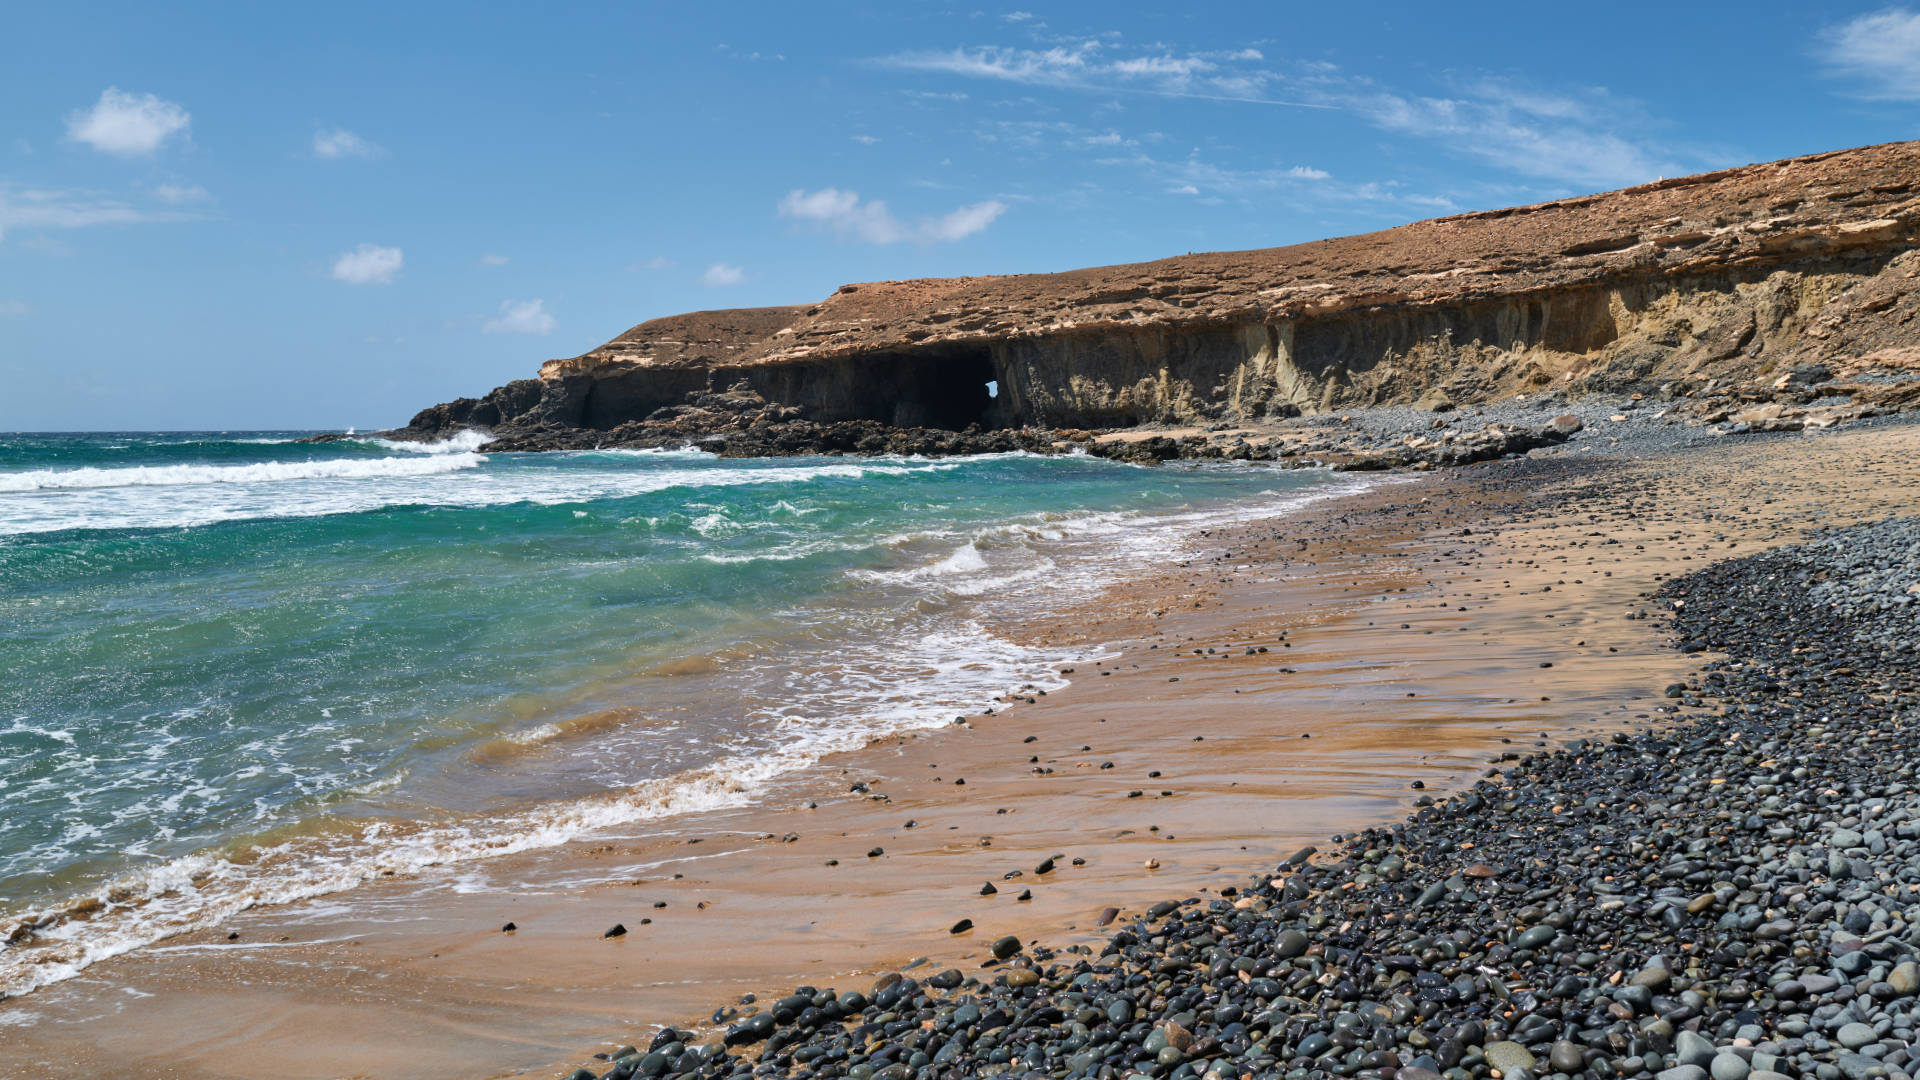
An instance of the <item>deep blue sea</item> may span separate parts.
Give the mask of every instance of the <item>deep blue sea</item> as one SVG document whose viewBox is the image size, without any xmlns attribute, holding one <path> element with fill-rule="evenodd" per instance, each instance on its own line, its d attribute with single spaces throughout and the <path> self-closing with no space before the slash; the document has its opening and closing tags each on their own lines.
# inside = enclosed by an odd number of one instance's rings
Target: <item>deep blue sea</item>
<svg viewBox="0 0 1920 1080">
<path fill-rule="evenodd" d="M 258 905 L 341 891 L 376 876 L 561 844 L 603 829 L 756 800 L 770 782 L 879 735 L 938 726 L 1019 686 L 1064 687 L 1058 669 L 1090 655 L 1030 647 L 993 632 L 1011 619 L 1081 600 L 1187 549 L 1198 529 L 1286 509 L 1350 485 L 1326 473 L 1246 465 L 1137 467 L 1084 457 L 718 459 L 695 451 L 480 454 L 473 439 L 426 446 L 362 439 L 308 446 L 286 432 L 0 434 L 0 942 L 0 997 L 67 977 L 95 961 Z"/>
</svg>

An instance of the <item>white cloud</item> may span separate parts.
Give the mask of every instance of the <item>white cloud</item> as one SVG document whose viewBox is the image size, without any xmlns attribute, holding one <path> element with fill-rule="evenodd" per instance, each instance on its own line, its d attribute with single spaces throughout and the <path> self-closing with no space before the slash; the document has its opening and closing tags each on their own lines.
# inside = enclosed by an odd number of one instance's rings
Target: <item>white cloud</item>
<svg viewBox="0 0 1920 1080">
<path fill-rule="evenodd" d="M 656 255 L 646 260 L 630 264 L 628 270 L 662 270 L 671 268 L 676 265 L 674 260 L 663 255 Z"/>
<path fill-rule="evenodd" d="M 880 65 L 899 69 L 951 74 L 1033 86 L 1130 93 L 1311 108 L 1334 108 L 1328 103 L 1312 100 L 1286 100 L 1270 96 L 1268 88 L 1282 82 L 1275 73 L 1259 68 L 1241 66 L 1263 58 L 1256 49 L 1219 53 L 1178 53 L 1166 50 L 1130 56 L 1113 56 L 1114 46 L 1092 38 L 1076 44 L 1034 49 L 989 46 L 906 52 L 878 59 Z"/>
<path fill-rule="evenodd" d="M 1007 205 L 997 200 L 991 200 L 959 208 L 922 224 L 921 232 L 927 239 L 935 241 L 956 241 L 983 231 L 1007 210 Z"/>
<path fill-rule="evenodd" d="M 316 158 L 328 160 L 352 157 L 365 158 L 374 158 L 384 155 L 384 149 L 350 131 L 337 129 L 317 131 L 312 138 L 312 153 Z"/>
<path fill-rule="evenodd" d="M 1035 18 L 1032 13 L 1024 11 L 1011 11 L 1002 16 L 1003 19 L 1009 22 L 1017 23 L 1027 21 Z"/>
<path fill-rule="evenodd" d="M 341 254 L 334 263 L 331 274 L 334 279 L 351 285 L 390 284 L 403 266 L 403 251 L 396 247 L 386 247 L 363 242 L 355 250 Z"/>
<path fill-rule="evenodd" d="M 854 141 L 866 145 L 873 145 L 882 141 L 877 137 L 865 134 L 857 134 L 850 137 Z"/>
<path fill-rule="evenodd" d="M 500 316 L 485 323 L 482 329 L 488 333 L 511 333 L 537 335 L 545 335 L 555 330 L 556 322 L 552 314 L 546 310 L 542 298 L 526 301 L 503 301 L 500 307 Z"/>
<path fill-rule="evenodd" d="M 714 263 L 702 274 L 702 284 L 711 287 L 723 287 L 737 285 L 745 281 L 745 273 L 740 267 L 722 263 Z"/>
<path fill-rule="evenodd" d="M 210 193 L 202 186 L 193 185 L 160 184 L 153 189 L 154 196 L 162 202 L 176 205 L 188 203 L 207 201 L 211 199 Z"/>
<path fill-rule="evenodd" d="M 30 314 L 32 309 L 26 302 L 15 299 L 0 300 L 0 318 L 21 318 Z"/>
<path fill-rule="evenodd" d="M 1161 160 L 1141 152 L 1129 156 L 1097 159 L 1096 164 L 1121 168 L 1164 185 L 1168 194 L 1200 198 L 1210 204 L 1230 199 L 1249 202 L 1278 198 L 1296 203 L 1347 207 L 1364 206 L 1403 208 L 1409 206 L 1450 210 L 1458 208 L 1445 198 L 1412 194 L 1391 183 L 1346 184 L 1333 181 L 1329 172 L 1305 166 L 1255 169 L 1236 169 L 1207 162 L 1196 153 L 1183 160 Z"/>
<path fill-rule="evenodd" d="M 826 188 L 812 194 L 796 188 L 780 201 L 778 208 L 780 216 L 828 226 L 838 233 L 851 236 L 868 243 L 887 245 L 902 242 L 937 242 L 958 240 L 982 231 L 1007 210 L 1006 204 L 995 199 L 961 207 L 946 214 L 910 225 L 897 220 L 882 200 L 862 202 L 856 191 Z"/>
<path fill-rule="evenodd" d="M 1580 186 L 1603 187 L 1637 183 L 1724 164 L 1720 155 L 1665 144 L 1646 133 L 1658 126 L 1636 103 L 1616 98 L 1600 87 L 1546 92 L 1496 78 L 1448 78 L 1442 95 L 1410 93 L 1322 62 L 1271 63 L 1259 49 L 1187 51 L 1160 44 L 1132 47 L 1108 36 L 1038 48 L 976 46 L 899 53 L 873 61 L 883 67 L 1048 89 L 1106 94 L 1127 93 L 1336 110 L 1393 135 L 1433 141 L 1452 152 L 1482 158 L 1502 170 Z M 1920 98 L 1920 17 L 1899 9 L 1856 20 L 1830 33 L 1830 56 L 1837 65 L 1874 80 L 1882 96 Z M 1295 178 L 1323 179 L 1306 166 Z"/>
<path fill-rule="evenodd" d="M 107 153 L 129 157 L 151 155 L 171 137 L 190 126 L 190 114 L 177 104 L 163 100 L 152 94 L 134 95 L 109 86 L 91 109 L 75 111 L 67 118 L 67 137 Z"/>
<path fill-rule="evenodd" d="M 155 212 L 138 209 L 120 201 L 101 199 L 86 193 L 28 189 L 11 189 L 0 185 L 0 240 L 11 229 L 66 229 L 105 225 L 182 219 L 184 215 L 174 212 Z"/>
<path fill-rule="evenodd" d="M 1820 34 L 1822 55 L 1838 73 L 1858 79 L 1866 84 L 1865 97 L 1909 101 L 1920 100 L 1920 14 L 1904 8 L 1891 8 L 1877 13 L 1861 15 L 1845 23 L 1827 28 Z"/>
<path fill-rule="evenodd" d="M 862 204 L 857 193 L 833 188 L 826 188 L 812 194 L 796 188 L 782 199 L 777 209 L 780 216 L 832 225 L 838 231 L 849 232 L 871 243 L 888 244 L 904 239 L 904 231 L 882 202 L 875 201 Z"/>
<path fill-rule="evenodd" d="M 1120 167 L 1163 180 L 1172 194 L 1193 195 L 1202 194 L 1247 197 L 1285 191 L 1290 199 L 1297 193 L 1310 190 L 1305 182 L 1329 179 L 1330 173 L 1304 166 L 1294 166 L 1286 168 L 1236 169 L 1213 164 L 1202 159 L 1197 152 L 1183 160 L 1173 161 L 1158 159 L 1143 153 L 1122 157 L 1100 158 L 1095 164 Z"/>
<path fill-rule="evenodd" d="M 1458 97 L 1410 97 L 1387 92 L 1353 94 L 1347 105 L 1376 126 L 1392 132 L 1438 140 L 1507 169 L 1569 183 L 1590 186 L 1627 185 L 1694 171 L 1705 162 L 1685 163 L 1658 148 L 1612 130 L 1640 126 L 1631 106 L 1611 100 L 1604 91 L 1594 91 L 1582 98 L 1534 93 L 1492 80 L 1483 80 Z"/>
<path fill-rule="evenodd" d="M 495 267 L 504 266 L 509 263 L 509 258 L 503 255 L 487 253 L 480 256 L 479 265 L 486 267 Z"/>
</svg>

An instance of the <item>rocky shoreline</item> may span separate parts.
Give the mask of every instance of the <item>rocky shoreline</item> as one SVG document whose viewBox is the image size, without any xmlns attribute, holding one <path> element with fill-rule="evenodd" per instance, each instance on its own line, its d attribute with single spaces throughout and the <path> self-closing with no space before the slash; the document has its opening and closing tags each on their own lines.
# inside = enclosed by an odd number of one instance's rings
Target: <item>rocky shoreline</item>
<svg viewBox="0 0 1920 1080">
<path fill-rule="evenodd" d="M 865 991 L 808 987 L 715 1012 L 726 1033 L 702 1046 L 694 1033 L 670 1028 L 571 1077 L 802 1076 L 932 1080 L 963 1076 L 1192 1078 L 1270 1076 L 1393 1080 L 1657 1077 L 1661 1080 L 1908 1080 L 1920 1005 L 1920 789 L 1916 784 L 1914 643 L 1920 642 L 1920 603 L 1910 591 L 1920 559 L 1920 523 L 1894 519 L 1720 565 L 1672 581 L 1630 619 L 1665 610 L 1682 651 L 1724 653 L 1699 678 L 1667 688 L 1674 708 L 1714 709 L 1663 728 L 1504 759 L 1471 789 L 1440 800 L 1422 796 L 1408 821 L 1342 838 L 1326 857 L 1299 851 L 1270 873 L 1164 902 L 1118 926 L 1101 951 L 1000 938 L 980 971 L 884 975 Z"/>
</svg>

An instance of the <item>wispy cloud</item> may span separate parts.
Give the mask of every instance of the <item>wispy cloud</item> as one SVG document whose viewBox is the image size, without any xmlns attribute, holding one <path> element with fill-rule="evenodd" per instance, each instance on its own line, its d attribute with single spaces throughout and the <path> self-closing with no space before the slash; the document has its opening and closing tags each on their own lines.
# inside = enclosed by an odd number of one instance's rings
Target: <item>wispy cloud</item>
<svg viewBox="0 0 1920 1080">
<path fill-rule="evenodd" d="M 1109 35 L 1036 48 L 991 45 L 904 52 L 874 60 L 882 67 L 1061 91 L 1148 94 L 1217 101 L 1306 107 L 1344 112 L 1367 126 L 1398 136 L 1435 142 L 1454 153 L 1481 158 L 1509 172 L 1580 186 L 1621 186 L 1722 164 L 1716 155 L 1664 144 L 1648 132 L 1659 124 L 1638 105 L 1599 88 L 1540 89 L 1497 77 L 1446 78 L 1440 94 L 1412 92 L 1322 62 L 1278 61 L 1254 47 L 1208 51 L 1173 48 L 1167 45 L 1130 46 Z M 1871 49 L 1860 43 L 1848 50 L 1858 68 L 1879 71 L 1883 88 L 1903 85 L 1920 96 L 1920 17 L 1890 11 L 1849 25 L 1871 23 L 1864 32 L 1846 37 L 1876 36 Z M 1086 145 L 1097 145 L 1100 136 L 1085 136 Z"/>
<path fill-rule="evenodd" d="M 715 263 L 708 267 L 702 276 L 702 284 L 711 287 L 725 287 L 741 284 L 745 279 L 745 273 L 742 268 L 724 263 Z"/>
<path fill-rule="evenodd" d="M 339 255 L 332 268 L 331 275 L 334 279 L 351 285 L 390 284 L 402 269 L 404 258 L 401 248 L 362 243 L 354 250 Z"/>
<path fill-rule="evenodd" d="M 1119 56 L 1115 47 L 1101 40 L 1091 39 L 1042 49 L 990 46 L 902 52 L 876 60 L 879 65 L 896 69 L 941 73 L 1032 86 L 1129 93 L 1309 108 L 1337 108 L 1326 102 L 1270 96 L 1269 90 L 1279 82 L 1273 72 L 1245 65 L 1263 58 L 1257 50 L 1247 49 L 1219 52 L 1178 52 L 1167 50 Z"/>
<path fill-rule="evenodd" d="M 199 185 L 162 184 L 152 188 L 154 197 L 167 204 L 176 205 L 210 201 L 211 195 L 205 188 Z"/>
<path fill-rule="evenodd" d="M 507 265 L 510 261 L 508 256 L 498 254 L 486 253 L 479 258 L 479 265 L 483 267 L 498 267 Z"/>
<path fill-rule="evenodd" d="M 1820 53 L 1837 74 L 1857 79 L 1864 85 L 1863 96 L 1876 99 L 1911 101 L 1920 100 L 1920 15 L 1905 8 L 1890 8 L 1826 28 L 1820 35 Z"/>
<path fill-rule="evenodd" d="M 1302 204 L 1351 206 L 1361 204 L 1420 208 L 1426 210 L 1450 210 L 1458 208 L 1450 199 L 1407 191 L 1397 185 L 1374 182 L 1342 183 L 1325 170 L 1303 165 L 1238 170 L 1209 162 L 1196 154 L 1180 160 L 1165 160 L 1139 153 L 1127 156 L 1097 159 L 1099 165 L 1122 168 L 1135 175 L 1150 178 L 1168 193 L 1211 201 L 1283 199 Z"/>
<path fill-rule="evenodd" d="M 1637 107 L 1596 88 L 1575 94 L 1542 92 L 1495 79 L 1482 79 L 1447 97 L 1408 96 L 1382 90 L 1357 89 L 1346 97 L 1346 107 L 1383 130 L 1443 142 L 1451 149 L 1479 157 L 1517 172 L 1575 184 L 1626 185 L 1691 171 L 1709 162 L 1688 154 L 1689 160 L 1621 131 L 1645 125 Z"/>
<path fill-rule="evenodd" d="M 851 136 L 851 140 L 864 145 L 873 145 L 879 143 L 881 139 L 872 135 L 864 134 L 858 134 Z"/>
<path fill-rule="evenodd" d="M 1213 164 L 1195 154 L 1180 160 L 1162 160 L 1143 153 L 1097 159 L 1096 164 L 1127 169 L 1157 179 L 1175 194 L 1226 196 L 1243 196 L 1288 191 L 1303 191 L 1318 186 L 1331 176 L 1325 171 L 1301 165 L 1252 169 L 1236 169 Z"/>
<path fill-rule="evenodd" d="M 674 260 L 664 255 L 657 255 L 631 263 L 625 268 L 630 272 L 645 271 L 656 271 L 673 268 L 676 264 Z"/>
<path fill-rule="evenodd" d="M 715 52 L 751 62 L 779 62 L 787 59 L 784 53 L 763 53 L 756 51 L 741 53 L 725 42 L 715 46 Z"/>
<path fill-rule="evenodd" d="M 0 186 L 0 240 L 12 229 L 71 229 L 95 226 L 185 219 L 188 215 L 176 212 L 143 210 L 118 200 L 100 198 L 89 193 L 32 189 L 14 189 Z"/>
<path fill-rule="evenodd" d="M 500 307 L 500 316 L 484 323 L 483 330 L 488 333 L 507 333 L 537 335 L 545 335 L 551 333 L 557 325 L 553 316 L 545 307 L 542 298 L 526 301 L 503 301 Z"/>
<path fill-rule="evenodd" d="M 26 302 L 15 299 L 0 300 L 0 318 L 23 318 L 32 313 L 32 308 Z"/>
<path fill-rule="evenodd" d="M 376 158 L 384 155 L 384 148 L 348 130 L 335 128 L 315 132 L 312 139 L 312 153 L 315 158 L 326 160 L 349 158 Z"/>
<path fill-rule="evenodd" d="M 127 157 L 150 156 L 172 137 L 187 130 L 190 124 L 190 114 L 178 104 L 163 100 L 150 93 L 135 95 L 109 86 L 91 108 L 72 112 L 67 119 L 67 137 L 106 153 Z"/>
<path fill-rule="evenodd" d="M 830 227 L 834 232 L 874 244 L 885 245 L 903 242 L 940 242 L 960 240 L 983 230 L 1007 210 L 1006 204 L 994 199 L 958 208 L 948 213 L 909 224 L 897 220 L 882 200 L 862 201 L 855 191 L 827 188 L 811 193 L 796 188 L 778 203 L 779 216 Z"/>
</svg>

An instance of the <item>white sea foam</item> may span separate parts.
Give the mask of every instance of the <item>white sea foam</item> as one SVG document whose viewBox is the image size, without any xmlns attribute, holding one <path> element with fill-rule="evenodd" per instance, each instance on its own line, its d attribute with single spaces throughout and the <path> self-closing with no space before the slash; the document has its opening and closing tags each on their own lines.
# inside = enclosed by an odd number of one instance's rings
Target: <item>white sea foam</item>
<svg viewBox="0 0 1920 1080">
<path fill-rule="evenodd" d="M 63 470 L 37 470 L 0 474 L 0 493 L 131 487 L 160 487 L 197 485 L 275 483 L 298 480 L 415 477 L 441 474 L 474 468 L 486 460 L 485 456 L 464 453 L 437 459 L 388 458 L 315 460 L 299 462 L 267 462 L 238 465 L 181 465 L 104 468 L 91 467 Z"/>
<path fill-rule="evenodd" d="M 228 443 L 236 445 L 276 445 L 297 443 L 299 439 L 291 437 L 260 437 L 256 438 L 216 438 L 185 440 L 175 443 L 160 443 L 152 445 L 191 445 L 213 443 Z"/>
<path fill-rule="evenodd" d="M 641 448 L 602 448 L 590 450 L 559 451 L 551 452 L 558 456 L 578 458 L 582 457 L 627 458 L 654 458 L 669 457 L 714 459 L 718 456 L 688 443 L 675 447 Z"/>
<path fill-rule="evenodd" d="M 847 655 L 843 667 L 808 673 L 781 704 L 764 708 L 758 721 L 780 737 L 770 749 L 728 755 L 703 767 L 638 783 L 610 795 L 546 804 L 516 813 L 474 816 L 420 827 L 377 821 L 350 835 L 301 839 L 252 849 L 237 861 L 205 852 L 180 858 L 111 881 L 91 894 L 105 906 L 87 918 L 56 921 L 37 930 L 29 941 L 0 953 L 0 996 L 15 996 L 74 976 L 99 961 L 196 929 L 206 928 L 247 909 L 339 892 L 367 881 L 557 846 L 611 828 L 702 811 L 743 806 L 755 801 L 778 779 L 810 767 L 827 755 L 859 748 L 876 737 L 942 726 L 957 712 L 979 711 L 1018 685 L 1058 691 L 1067 681 L 1054 672 L 1062 662 L 1091 660 L 1093 653 L 1020 647 L 970 624 L 891 643 L 876 642 Z"/>
<path fill-rule="evenodd" d="M 862 551 L 872 547 L 872 543 L 864 541 L 802 540 L 779 545 L 734 553 L 704 552 L 698 556 L 699 560 L 720 565 L 734 565 L 765 562 L 789 562 L 827 553 Z"/>
<path fill-rule="evenodd" d="M 492 433 L 475 429 L 464 429 L 443 440 L 429 441 L 414 441 L 396 440 L 374 437 L 361 437 L 353 440 L 390 450 L 429 455 L 465 454 L 475 451 L 492 439 Z"/>
<path fill-rule="evenodd" d="M 939 577 L 976 572 L 987 568 L 987 563 L 973 542 L 970 541 L 957 549 L 945 559 L 915 572 L 930 577 Z"/>
<path fill-rule="evenodd" d="M 1278 491 L 1203 509 L 1170 512 L 1104 511 L 1044 512 L 970 531 L 960 545 L 929 561 L 900 569 L 852 571 L 855 578 L 886 586 L 919 586 L 955 598 L 1000 598 L 1021 603 L 1041 589 L 1052 604 L 1086 598 L 1128 572 L 1192 555 L 1192 540 L 1203 530 L 1295 511 L 1322 500 L 1354 493 L 1382 480 L 1351 479 L 1306 490 Z M 947 531 L 894 534 L 878 543 L 907 553 L 960 538 Z M 1058 562 L 1048 554 L 1070 552 L 1071 558 Z"/>
<path fill-rule="evenodd" d="M 543 723 L 533 727 L 509 733 L 502 737 L 514 744 L 531 746 L 540 744 L 559 737 L 564 733 L 562 727 L 555 723 Z"/>
<path fill-rule="evenodd" d="M 325 516 L 404 506 L 482 507 L 522 503 L 556 505 L 629 497 L 667 490 L 801 484 L 822 480 L 905 476 L 964 467 L 959 460 L 877 459 L 859 462 L 746 468 L 722 465 L 680 466 L 668 454 L 654 457 L 664 464 L 645 467 L 559 470 L 525 458 L 502 468 L 497 458 L 465 452 L 413 456 L 207 466 L 155 466 L 0 473 L 0 535 L 60 530 L 194 527 L 227 521 Z"/>
</svg>

